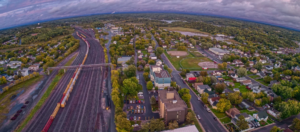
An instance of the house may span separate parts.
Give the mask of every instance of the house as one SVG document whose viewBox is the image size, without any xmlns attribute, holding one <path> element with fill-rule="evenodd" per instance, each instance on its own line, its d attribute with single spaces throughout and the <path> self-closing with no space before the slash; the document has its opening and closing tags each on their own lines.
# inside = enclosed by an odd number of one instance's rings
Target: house
<svg viewBox="0 0 300 132">
<path fill-rule="evenodd" d="M 31 65 L 28 69 L 32 71 L 37 71 L 39 69 L 39 65 Z"/>
<path fill-rule="evenodd" d="M 0 61 L 0 65 L 6 64 L 5 63 L 5 61 Z"/>
<path fill-rule="evenodd" d="M 237 79 L 238 77 L 238 75 L 236 74 L 229 76 L 234 79 Z"/>
<path fill-rule="evenodd" d="M 235 60 L 231 63 L 235 65 L 239 64 L 243 64 L 244 63 L 240 60 Z"/>
<path fill-rule="evenodd" d="M 29 75 L 28 70 L 28 68 L 22 68 L 24 69 L 18 71 L 21 71 L 22 76 L 25 77 L 23 76 L 28 76 Z"/>
<path fill-rule="evenodd" d="M 253 113 L 253 117 L 259 121 L 263 121 L 262 120 L 266 122 L 268 118 L 268 115 L 266 111 L 259 111 L 258 113 L 254 114 Z"/>
<path fill-rule="evenodd" d="M 261 62 L 263 64 L 267 63 L 267 61 L 262 59 L 260 59 L 259 62 Z"/>
<path fill-rule="evenodd" d="M 149 58 L 153 60 L 156 60 L 157 58 L 157 57 L 154 53 L 150 53 L 150 54 Z"/>
<path fill-rule="evenodd" d="M 253 61 L 249 61 L 249 66 L 252 67 L 253 67 L 254 63 Z"/>
<path fill-rule="evenodd" d="M 274 68 L 271 66 L 266 66 L 265 68 L 270 71 L 271 70 Z"/>
<path fill-rule="evenodd" d="M 237 88 L 234 88 L 233 91 L 235 92 L 239 92 L 241 91 Z"/>
<path fill-rule="evenodd" d="M 294 71 L 300 71 L 300 67 L 299 66 L 295 66 L 297 67 L 294 67 Z"/>
<path fill-rule="evenodd" d="M 248 80 L 248 79 L 244 77 L 242 77 L 234 79 L 237 81 L 235 82 L 241 82 L 247 80 Z"/>
<path fill-rule="evenodd" d="M 240 111 L 236 108 L 232 108 L 230 109 L 225 112 L 229 117 L 234 118 L 235 118 L 235 116 L 240 114 Z"/>
<path fill-rule="evenodd" d="M 276 118 L 280 118 L 280 112 L 279 112 L 275 110 L 269 110 L 271 109 L 267 110 L 267 113 Z"/>
<path fill-rule="evenodd" d="M 208 101 L 209 103 L 212 107 L 213 109 L 217 109 L 217 106 L 216 106 L 219 101 L 221 98 L 219 97 L 212 97 L 211 99 L 210 97 Z"/>
<path fill-rule="evenodd" d="M 191 83 L 194 83 L 196 80 L 196 78 L 193 73 L 187 73 L 186 76 L 186 80 Z"/>
<path fill-rule="evenodd" d="M 131 59 L 131 57 L 120 57 L 119 59 L 118 57 L 117 64 L 120 64 L 125 63 Z"/>
<path fill-rule="evenodd" d="M 143 54 L 142 53 L 138 55 L 138 59 L 142 60 L 143 58 Z"/>
<path fill-rule="evenodd" d="M 162 45 L 162 46 L 164 49 L 167 48 L 167 45 Z"/>
<path fill-rule="evenodd" d="M 198 85 L 203 85 L 203 83 L 194 83 L 193 86 L 195 88 L 197 88 Z"/>
<path fill-rule="evenodd" d="M 160 89 L 164 89 L 166 87 L 170 87 L 171 80 L 171 76 L 169 74 L 166 70 L 162 68 L 162 66 L 151 65 L 150 68 L 150 75 L 151 81 L 153 81 L 155 85 L 155 87 L 158 87 Z"/>
<path fill-rule="evenodd" d="M 201 94 L 206 90 L 211 91 L 211 88 L 207 85 L 197 85 L 196 90 Z"/>
<path fill-rule="evenodd" d="M 223 82 L 229 87 L 230 86 L 234 87 L 236 85 L 232 82 L 227 81 Z"/>
<path fill-rule="evenodd" d="M 175 120 L 179 123 L 181 123 L 185 122 L 187 111 L 188 109 L 186 104 L 180 97 L 176 90 L 174 90 L 170 88 L 166 89 L 168 90 L 159 90 L 158 92 L 158 96 L 159 112 L 160 118 L 164 118 L 165 125 L 171 121 Z"/>
<path fill-rule="evenodd" d="M 6 65 L 9 66 L 11 68 L 17 68 L 21 66 L 22 62 L 20 61 L 11 61 Z"/>
<path fill-rule="evenodd" d="M 259 72 L 255 75 L 261 76 L 259 77 L 263 78 L 267 75 L 265 73 L 261 71 L 262 72 Z"/>
<path fill-rule="evenodd" d="M 281 63 L 277 63 L 275 64 L 274 65 L 275 68 L 280 68 L 281 67 Z M 300 67 L 298 67 L 299 69 L 300 71 Z"/>
<path fill-rule="evenodd" d="M 255 58 L 256 57 L 260 56 L 260 54 L 258 53 L 254 53 Z"/>
<path fill-rule="evenodd" d="M 137 53 L 141 53 L 141 50 L 138 50 Z"/>
<path fill-rule="evenodd" d="M 233 71 L 228 71 L 228 75 L 231 76 L 231 75 L 235 75 L 235 72 Z"/>
<path fill-rule="evenodd" d="M 156 66 L 161 66 L 162 65 L 162 61 L 159 59 L 157 59 L 156 62 Z"/>
<path fill-rule="evenodd" d="M 213 71 L 212 74 L 214 76 L 221 76 L 222 75 L 222 71 Z"/>
<path fill-rule="evenodd" d="M 257 69 L 253 68 L 251 68 L 250 71 L 251 72 L 255 74 L 258 72 Z"/>
<path fill-rule="evenodd" d="M 117 41 L 113 41 L 113 44 L 117 44 Z"/>
<path fill-rule="evenodd" d="M 251 116 L 246 113 L 242 113 L 235 116 L 235 117 L 238 121 L 240 116 L 244 116 L 245 120 L 248 122 L 253 120 L 253 118 L 251 118 Z"/>
<path fill-rule="evenodd" d="M 252 81 L 250 80 L 245 80 L 241 82 L 243 85 L 251 85 L 252 83 Z"/>
<path fill-rule="evenodd" d="M 153 49 L 151 48 L 149 48 L 147 49 L 148 53 L 152 53 L 153 51 Z"/>
</svg>

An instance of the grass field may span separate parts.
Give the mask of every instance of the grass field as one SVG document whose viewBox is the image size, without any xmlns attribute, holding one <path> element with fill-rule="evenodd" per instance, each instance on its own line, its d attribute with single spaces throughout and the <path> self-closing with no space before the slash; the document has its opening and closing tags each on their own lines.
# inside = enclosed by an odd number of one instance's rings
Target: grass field
<svg viewBox="0 0 300 132">
<path fill-rule="evenodd" d="M 0 123 L 2 123 L 6 117 L 6 115 L 9 111 L 9 105 L 11 104 L 11 100 L 10 98 L 14 95 L 15 95 L 21 90 L 26 90 L 30 86 L 36 83 L 42 79 L 44 77 L 42 76 L 39 76 L 35 77 L 24 82 L 18 84 L 12 87 L 7 91 L 1 94 L 0 97 Z"/>
<path fill-rule="evenodd" d="M 195 57 L 191 54 L 189 53 L 187 56 L 178 58 L 176 57 L 170 56 L 165 50 L 164 52 L 165 54 L 169 60 L 177 70 L 180 70 L 180 68 L 194 70 L 204 70 L 197 64 L 200 62 L 207 61 L 211 61 L 211 60 L 205 57 Z"/>
<path fill-rule="evenodd" d="M 196 57 L 203 57 L 203 55 L 198 51 L 190 51 L 191 54 Z"/>
<path fill-rule="evenodd" d="M 232 120 L 228 117 L 226 117 L 219 120 L 221 121 L 221 122 L 225 124 L 228 123 L 232 122 L 230 121 Z"/>
<path fill-rule="evenodd" d="M 269 84 L 263 81 L 265 80 L 262 79 L 254 79 L 257 81 L 261 83 L 266 86 L 270 85 Z"/>
<path fill-rule="evenodd" d="M 240 110 L 240 113 L 247 113 L 248 115 L 252 115 L 258 112 L 256 111 L 250 111 L 246 109 L 242 110 Z"/>
<path fill-rule="evenodd" d="M 230 90 L 233 90 L 233 88 L 239 88 L 239 89 L 241 93 L 248 92 L 250 91 L 245 87 L 247 86 L 243 85 L 239 84 L 241 83 L 233 83 L 236 85 Z"/>
<path fill-rule="evenodd" d="M 78 54 L 75 55 L 69 60 L 68 61 L 65 65 L 66 66 L 70 66 L 72 63 L 76 58 Z"/>
<path fill-rule="evenodd" d="M 177 31 L 188 32 L 199 33 L 203 34 L 210 35 L 209 33 L 203 32 L 199 30 L 190 28 L 178 27 L 160 27 L 160 28 L 169 30 L 170 31 Z"/>
</svg>

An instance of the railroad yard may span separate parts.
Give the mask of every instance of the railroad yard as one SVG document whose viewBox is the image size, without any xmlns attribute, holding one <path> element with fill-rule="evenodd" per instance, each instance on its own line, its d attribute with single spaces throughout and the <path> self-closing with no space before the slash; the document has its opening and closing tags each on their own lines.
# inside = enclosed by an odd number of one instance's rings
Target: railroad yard
<svg viewBox="0 0 300 132">
<path fill-rule="evenodd" d="M 95 67 L 91 68 L 81 68 L 80 75 L 77 79 L 75 84 L 66 102 L 64 107 L 60 107 L 54 119 L 49 119 L 56 107 L 58 103 L 62 102 L 64 96 L 64 92 L 69 85 L 68 85 L 76 69 L 68 69 L 65 74 L 57 85 L 55 89 L 49 98 L 45 103 L 43 107 L 37 113 L 33 118 L 33 120 L 22 130 L 25 131 L 36 132 L 48 129 L 48 131 L 65 131 L 63 132 L 71 131 L 106 131 L 107 127 L 105 122 L 107 122 L 104 117 L 109 117 L 103 115 L 103 111 L 101 101 L 103 94 L 104 80 L 106 76 L 107 72 L 107 68 Z M 86 49 L 88 48 L 85 42 L 75 33 L 72 35 L 77 39 L 81 39 L 80 43 L 79 54 L 75 60 L 72 65 L 79 65 L 85 61 L 84 65 L 104 63 L 104 55 L 103 50 L 99 42 L 94 39 L 94 35 L 92 30 L 82 30 L 78 28 L 75 28 L 78 33 L 83 35 L 86 41 L 89 43 L 90 47 L 89 51 Z M 84 60 L 87 50 L 88 52 L 86 59 Z M 51 120 L 52 124 L 48 125 L 50 120 Z M 105 113 L 110 113 L 106 111 Z"/>
</svg>

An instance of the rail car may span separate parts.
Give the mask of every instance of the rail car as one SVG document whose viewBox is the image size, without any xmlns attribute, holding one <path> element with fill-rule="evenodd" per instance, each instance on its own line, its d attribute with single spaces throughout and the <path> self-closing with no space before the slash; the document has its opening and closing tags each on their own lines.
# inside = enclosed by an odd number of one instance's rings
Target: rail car
<svg viewBox="0 0 300 132">
<path fill-rule="evenodd" d="M 69 97 L 71 92 L 72 92 L 73 88 L 73 86 L 74 86 L 79 75 L 82 68 L 82 66 L 85 62 L 87 58 L 89 52 L 89 48 L 88 48 L 87 48 L 85 56 L 83 61 L 82 62 L 82 63 L 75 71 L 69 83 L 66 88 L 60 101 L 57 105 L 47 122 L 42 131 L 43 132 L 47 132 L 49 129 L 52 123 L 58 112 L 61 107 L 64 108 Z M 89 43 L 77 32 L 77 36 L 78 36 L 83 40 L 84 40 L 87 46 L 88 47 L 90 47 Z"/>
</svg>

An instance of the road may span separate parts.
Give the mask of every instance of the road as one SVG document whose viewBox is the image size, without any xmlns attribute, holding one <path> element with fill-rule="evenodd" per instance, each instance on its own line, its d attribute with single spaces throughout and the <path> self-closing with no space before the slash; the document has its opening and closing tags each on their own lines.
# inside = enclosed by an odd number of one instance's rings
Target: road
<svg viewBox="0 0 300 132">
<path fill-rule="evenodd" d="M 200 115 L 201 119 L 200 121 L 202 125 L 206 132 L 225 132 L 226 130 L 224 128 L 218 121 L 214 120 L 214 116 L 210 113 L 207 112 L 202 102 L 198 100 L 198 98 L 192 91 L 192 89 L 190 89 L 191 99 L 190 103 L 191 102 L 193 106 L 193 111 L 194 111 L 196 115 Z M 171 73 L 172 77 L 172 81 L 174 81 L 182 88 L 189 88 L 183 81 L 177 70 L 176 70 L 168 59 L 163 53 L 161 56 L 162 60 L 168 67 L 172 69 L 173 72 Z M 156 43 L 156 48 L 158 47 L 158 43 L 157 43 L 152 34 L 152 41 L 153 39 Z"/>
<path fill-rule="evenodd" d="M 54 110 L 57 105 L 58 101 L 59 103 L 63 95 L 63 93 L 69 82 L 75 70 L 67 70 L 63 77 L 60 80 L 57 84 L 55 88 L 52 92 L 51 94 L 40 109 L 34 116 L 32 119 L 23 130 L 25 132 L 29 132 L 27 131 L 34 132 L 40 132 L 43 128 L 47 122 L 50 116 Z M 82 41 L 80 41 L 79 54 L 72 64 L 73 65 L 77 65 L 81 64 L 83 59 L 85 55 L 86 49 L 86 44 Z M 72 35 L 76 37 L 74 38 L 79 38 L 74 34 Z"/>
</svg>

